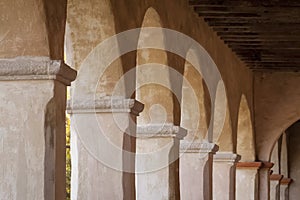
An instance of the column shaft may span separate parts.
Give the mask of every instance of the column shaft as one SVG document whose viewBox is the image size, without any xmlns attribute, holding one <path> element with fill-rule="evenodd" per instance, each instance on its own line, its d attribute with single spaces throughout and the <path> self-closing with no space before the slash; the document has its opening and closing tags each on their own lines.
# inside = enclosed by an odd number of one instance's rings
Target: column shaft
<svg viewBox="0 0 300 200">
<path fill-rule="evenodd" d="M 273 163 L 267 162 L 263 162 L 261 168 L 259 170 L 259 199 L 262 200 L 269 200 L 270 198 L 270 169 L 273 167 Z"/>
<path fill-rule="evenodd" d="M 66 87 L 76 76 L 76 72 L 65 65 L 62 61 L 49 59 L 44 57 L 35 57 L 25 58 L 21 58 L 0 60 L 0 94 L 1 98 L 0 111 L 0 155 L 1 159 L 0 172 L 0 199 L 61 199 L 65 198 L 65 117 L 66 95 Z"/>
<path fill-rule="evenodd" d="M 258 169 L 261 167 L 262 163 L 260 162 L 239 162 L 237 163 L 236 176 L 236 199 L 239 200 L 258 200 L 258 184 L 257 186 L 258 178 Z"/>
<path fill-rule="evenodd" d="M 235 198 L 235 175 L 236 163 L 240 158 L 240 156 L 236 154 L 224 152 L 218 152 L 214 155 L 213 172 L 213 199 L 216 200 L 234 200 Z"/>
<path fill-rule="evenodd" d="M 213 156 L 218 149 L 218 146 L 213 143 L 199 143 L 185 142 L 183 141 L 180 148 L 181 152 L 180 161 L 180 183 L 181 199 L 198 200 L 196 199 L 211 200 L 212 198 L 212 182 L 213 160 Z"/>
<path fill-rule="evenodd" d="M 108 199 L 125 199 L 130 200 L 135 199 L 135 182 L 134 178 L 135 168 L 135 128 L 136 117 L 143 107 L 143 105 L 135 100 L 110 97 L 106 97 L 93 100 L 89 99 L 76 102 L 70 102 L 69 112 L 71 115 L 71 126 L 72 138 L 71 145 L 72 167 L 72 191 L 71 198 L 75 200 L 78 199 L 93 199 L 97 200 Z"/>
<path fill-rule="evenodd" d="M 138 126 L 137 131 L 137 146 L 136 173 L 137 200 L 152 199 L 165 199 L 174 200 L 180 198 L 179 187 L 179 140 L 183 138 L 186 134 L 186 130 L 171 124 L 157 124 L 153 125 L 149 124 L 149 125 Z"/>
</svg>

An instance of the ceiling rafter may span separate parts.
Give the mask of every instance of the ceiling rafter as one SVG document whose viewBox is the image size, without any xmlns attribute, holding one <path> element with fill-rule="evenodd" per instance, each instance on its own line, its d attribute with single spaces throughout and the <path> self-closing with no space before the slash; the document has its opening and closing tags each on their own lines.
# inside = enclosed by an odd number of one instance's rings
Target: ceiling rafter
<svg viewBox="0 0 300 200">
<path fill-rule="evenodd" d="M 232 49 L 238 57 L 246 63 L 246 65 L 252 69 L 291 69 L 300 68 L 300 0 L 189 0 L 190 5 L 194 8 L 195 12 L 207 22 L 228 47 Z"/>
</svg>

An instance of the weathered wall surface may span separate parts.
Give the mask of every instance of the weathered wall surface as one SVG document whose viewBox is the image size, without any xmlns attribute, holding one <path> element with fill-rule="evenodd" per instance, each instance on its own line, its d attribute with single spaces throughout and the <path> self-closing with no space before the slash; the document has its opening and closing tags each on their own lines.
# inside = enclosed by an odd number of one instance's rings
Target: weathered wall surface
<svg viewBox="0 0 300 200">
<path fill-rule="evenodd" d="M 268 161 L 270 158 L 273 146 L 283 132 L 285 130 L 292 124 L 300 118 L 300 88 L 298 87 L 300 80 L 300 75 L 292 72 L 255 72 L 255 119 L 256 141 L 256 151 L 260 160 Z"/>
<path fill-rule="evenodd" d="M 300 145 L 299 147 L 300 139 L 299 131 L 300 129 L 300 123 L 298 122 L 297 122 L 287 130 L 288 138 L 288 150 L 289 156 L 288 154 L 289 170 L 289 175 L 293 180 L 293 181 L 289 187 L 289 199 L 298 199 L 300 194 L 299 188 L 300 186 L 300 161 L 299 157 L 300 153 Z"/>
<path fill-rule="evenodd" d="M 67 59 L 72 58 L 71 62 L 73 67 L 79 71 L 77 82 L 82 82 L 87 91 L 93 86 L 89 76 L 81 77 L 80 72 L 84 60 L 96 46 L 109 37 L 121 32 L 134 28 L 139 28 L 144 25 L 159 26 L 181 32 L 189 36 L 202 45 L 211 57 L 217 66 L 224 82 L 227 96 L 227 107 L 225 125 L 221 124 L 221 134 L 217 136 L 215 142 L 220 145 L 221 151 L 236 151 L 236 141 L 239 104 L 242 94 L 247 99 L 252 118 L 252 85 L 253 75 L 252 73 L 208 26 L 201 17 L 200 19 L 189 6 L 186 0 L 173 1 L 149 0 L 136 1 L 126 0 L 104 0 L 100 1 L 92 0 L 85 1 L 75 0 L 68 0 L 67 34 L 70 38 L 67 39 Z M 150 52 L 146 50 L 132 53 L 123 56 L 110 65 L 102 77 L 99 78 L 101 84 L 96 93 L 101 96 L 111 95 L 115 84 L 123 73 L 134 67 L 137 63 L 137 55 L 141 55 L 140 63 L 157 62 L 168 65 L 183 75 L 185 63 L 175 55 L 158 51 L 152 51 L 154 57 L 142 60 L 143 56 Z M 167 122 L 172 122 L 176 124 L 180 121 L 180 111 L 174 103 L 173 110 L 169 107 L 167 102 L 171 99 L 165 90 L 160 90 L 156 87 L 149 91 L 161 91 L 158 96 L 153 95 L 148 99 L 146 98 L 150 96 L 146 92 L 142 93 L 143 97 L 149 105 L 154 102 L 159 102 L 163 105 L 166 105 L 167 114 L 173 111 L 173 116 L 167 115 Z M 82 191 L 90 187 L 87 178 L 83 171 L 83 176 L 78 177 Z M 153 9 L 158 16 L 154 16 L 152 20 L 159 20 L 159 23 L 152 24 L 150 18 L 144 21 L 146 12 Z M 93 66 L 102 61 L 97 59 L 90 61 L 89 66 L 90 74 L 98 70 Z M 202 115 L 200 120 L 207 124 L 200 128 L 203 131 L 208 130 L 206 126 L 210 123 L 204 120 L 211 118 Z M 210 115 L 211 110 L 210 103 L 199 103 L 202 108 L 206 106 L 207 115 Z M 78 155 L 89 157 L 80 148 L 75 147 Z M 162 74 L 152 73 L 156 79 L 167 79 Z M 194 120 L 187 115 L 182 117 L 182 121 Z M 181 83 L 175 83 L 170 80 L 171 84 L 177 84 L 181 86 Z M 205 132 L 202 136 L 198 135 L 199 139 L 205 136 Z M 148 111 L 148 106 L 146 105 L 145 113 Z M 145 77 L 151 73 L 145 72 Z M 197 97 L 204 97 L 200 93 Z M 192 123 L 198 125 L 198 121 Z M 191 102 L 185 101 L 186 105 Z M 172 183 L 171 187 L 176 186 Z M 138 38 L 136 42 L 138 46 Z M 147 119 L 146 122 L 151 121 Z"/>
<path fill-rule="evenodd" d="M 228 100 L 228 119 L 226 122 L 226 126 L 231 128 L 225 128 L 222 134 L 231 135 L 231 133 L 224 133 L 232 130 L 234 137 L 221 137 L 224 139 L 232 138 L 232 141 L 221 148 L 225 151 L 235 149 L 238 113 L 240 97 L 243 93 L 249 103 L 249 107 L 252 112 L 252 73 L 218 37 L 201 18 L 197 17 L 186 1 L 182 0 L 171 3 L 167 1 L 137 1 L 133 3 L 132 1 L 105 1 L 101 3 L 91 0 L 82 2 L 70 0 L 68 7 L 68 21 L 70 34 L 72 38 L 72 49 L 74 61 L 74 68 L 79 69 L 81 63 L 86 56 L 95 46 L 106 38 L 116 33 L 127 30 L 131 28 L 137 28 L 141 27 L 147 9 L 151 7 L 158 13 L 163 27 L 179 31 L 190 36 L 202 45 L 210 55 L 218 67 L 225 83 Z M 136 59 L 134 56 L 128 57 L 125 56 L 121 59 L 123 67 L 129 63 L 135 63 Z M 180 71 L 183 72 L 184 65 L 182 65 Z M 220 144 L 224 142 L 219 141 Z"/>
<path fill-rule="evenodd" d="M 64 121 L 65 116 L 64 114 L 65 90 L 64 86 L 55 85 L 53 81 L 33 81 L 15 81 L 7 81 L 0 84 L 0 95 L 3 103 L 0 106 L 0 158 L 1 156 L 0 175 L 0 195 L 1 199 L 44 199 L 44 196 L 54 199 L 56 193 L 58 199 L 65 195 L 65 191 L 63 186 L 65 182 L 64 175 L 65 156 L 64 145 L 65 138 L 63 132 L 65 132 Z M 57 99 L 53 98 L 56 90 L 60 92 Z M 54 184 L 57 179 L 57 185 Z"/>
<path fill-rule="evenodd" d="M 52 1 L 36 0 L 4 0 L 0 5 L 0 48 L 0 58 L 11 58 L 19 56 L 45 56 L 50 57 L 53 59 L 63 59 L 63 51 L 64 35 L 66 12 L 66 0 L 56 0 Z"/>
</svg>

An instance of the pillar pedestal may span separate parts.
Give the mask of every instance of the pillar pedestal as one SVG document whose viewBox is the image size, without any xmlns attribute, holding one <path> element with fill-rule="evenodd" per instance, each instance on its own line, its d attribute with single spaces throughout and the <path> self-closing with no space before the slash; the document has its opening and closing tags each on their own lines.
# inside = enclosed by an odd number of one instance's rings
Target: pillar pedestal
<svg viewBox="0 0 300 200">
<path fill-rule="evenodd" d="M 260 169 L 259 170 L 259 200 L 270 200 L 270 170 L 273 166 L 275 164 L 268 162 L 262 162 L 262 165 Z"/>
<path fill-rule="evenodd" d="M 69 112 L 71 115 L 71 145 L 72 167 L 72 182 L 71 199 L 93 199 L 97 200 L 108 199 L 123 199 L 130 200 L 135 199 L 135 151 L 136 117 L 143 108 L 143 104 L 132 99 L 126 99 L 119 97 L 104 97 L 100 98 L 71 101 L 69 105 Z"/>
<path fill-rule="evenodd" d="M 66 87 L 76 76 L 76 72 L 59 60 L 51 60 L 45 57 L 20 57 L 13 59 L 0 59 L 0 97 L 1 101 L 0 108 L 0 155 L 1 159 L 0 170 L 0 199 L 65 199 L 65 118 L 66 96 Z"/>
<path fill-rule="evenodd" d="M 213 170 L 213 199 L 216 200 L 234 200 L 235 198 L 235 179 L 236 163 L 240 160 L 240 156 L 236 154 L 228 152 L 218 152 L 214 155 Z"/>
<path fill-rule="evenodd" d="M 282 178 L 280 182 L 280 200 L 289 200 L 289 186 L 292 181 L 292 179 L 290 178 Z"/>
<path fill-rule="evenodd" d="M 163 199 L 174 200 L 180 198 L 179 189 L 179 142 L 187 133 L 186 129 L 170 124 L 151 124 L 147 125 L 142 125 L 137 127 L 137 131 L 136 166 L 136 180 L 137 200 L 152 199 Z"/>
<path fill-rule="evenodd" d="M 218 146 L 213 143 L 197 143 L 182 141 L 180 144 L 180 151 L 181 155 L 180 160 L 180 191 L 181 199 L 197 200 L 199 199 L 208 200 L 212 200 L 212 168 L 213 156 L 218 150 Z"/>
<path fill-rule="evenodd" d="M 258 171 L 261 166 L 262 166 L 262 162 L 238 162 L 236 168 L 236 199 L 239 200 L 258 200 L 258 189 L 257 185 L 258 177 Z"/>
</svg>

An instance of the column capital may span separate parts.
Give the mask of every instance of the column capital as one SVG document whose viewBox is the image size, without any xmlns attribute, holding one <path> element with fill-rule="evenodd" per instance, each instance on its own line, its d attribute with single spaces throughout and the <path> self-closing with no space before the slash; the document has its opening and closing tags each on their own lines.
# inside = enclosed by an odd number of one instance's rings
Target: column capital
<svg viewBox="0 0 300 200">
<path fill-rule="evenodd" d="M 217 152 L 214 156 L 214 162 L 221 162 L 234 163 L 238 162 L 241 158 L 241 156 L 237 154 L 229 152 Z"/>
<path fill-rule="evenodd" d="M 179 139 L 183 139 L 187 134 L 187 130 L 179 126 L 176 126 L 172 124 L 149 124 L 145 125 L 138 125 L 137 128 L 137 137 L 140 138 L 166 138 L 171 137 Z"/>
<path fill-rule="evenodd" d="M 270 162 L 266 162 L 262 161 L 262 166 L 259 168 L 267 168 L 271 169 L 274 165 L 274 163 Z"/>
<path fill-rule="evenodd" d="M 268 162 L 256 161 L 254 162 L 238 162 L 236 166 L 238 168 L 253 168 L 257 169 L 266 168 L 272 168 L 274 164 L 275 163 Z"/>
<path fill-rule="evenodd" d="M 282 180 L 283 176 L 284 175 L 278 174 L 271 174 L 270 176 L 270 180 L 273 181 L 278 181 Z"/>
<path fill-rule="evenodd" d="M 70 85 L 70 81 L 71 82 L 76 79 L 77 72 L 68 66 L 61 60 L 52 60 L 47 57 L 16 57 L 18 58 L 4 59 L 0 59 L 0 81 L 24 80 L 56 80 L 66 85 Z"/>
<path fill-rule="evenodd" d="M 180 152 L 185 153 L 197 153 L 206 154 L 210 153 L 214 154 L 218 151 L 219 147 L 215 143 L 203 142 L 197 142 L 181 141 L 180 146 Z"/>
<path fill-rule="evenodd" d="M 283 177 L 280 181 L 280 185 L 290 185 L 288 184 L 292 183 L 293 179 L 284 177 L 284 179 Z"/>
<path fill-rule="evenodd" d="M 256 170 L 260 168 L 262 166 L 262 162 L 238 162 L 236 166 L 237 168 L 242 169 L 247 168 L 256 169 Z"/>
<path fill-rule="evenodd" d="M 106 96 L 108 97 L 93 97 L 87 98 L 77 99 L 73 101 L 72 100 L 68 101 L 67 106 L 67 110 L 69 114 L 82 113 L 131 113 L 135 115 L 139 115 L 139 113 L 143 110 L 144 106 L 143 104 L 138 101 L 134 99 L 126 99 L 122 97 L 110 97 Z"/>
</svg>

